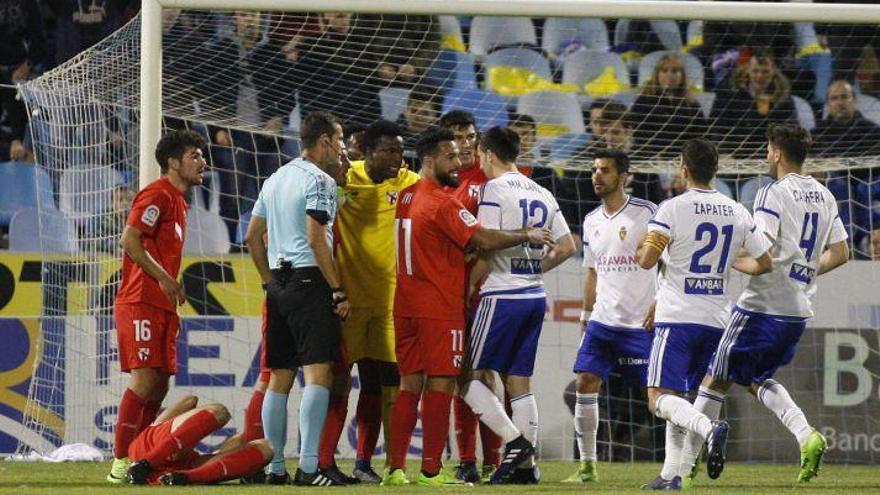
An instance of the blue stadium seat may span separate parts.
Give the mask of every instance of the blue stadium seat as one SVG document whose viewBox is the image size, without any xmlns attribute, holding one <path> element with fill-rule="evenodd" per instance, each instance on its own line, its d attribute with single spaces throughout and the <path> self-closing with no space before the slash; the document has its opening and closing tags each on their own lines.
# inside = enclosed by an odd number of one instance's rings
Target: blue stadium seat
<svg viewBox="0 0 880 495">
<path fill-rule="evenodd" d="M 33 164 L 17 162 L 0 163 L 0 182 L 6 191 L 15 191 L 0 194 L 0 228 L 5 228 L 9 226 L 13 216 L 18 210 L 25 208 L 35 208 L 39 205 L 45 208 L 54 207 L 53 190 L 51 179 L 44 171 Z"/>
<path fill-rule="evenodd" d="M 791 96 L 797 113 L 797 116 L 800 126 L 808 130 L 813 130 L 816 126 L 816 118 L 811 106 L 807 101 L 800 97 L 793 95 Z"/>
<path fill-rule="evenodd" d="M 410 89 L 398 87 L 388 87 L 379 91 L 379 97 L 381 105 L 382 118 L 390 121 L 395 122 L 405 109 L 409 98 Z"/>
<path fill-rule="evenodd" d="M 540 91 L 527 94 L 519 97 L 517 109 L 518 113 L 528 115 L 534 118 L 538 126 L 538 137 L 542 139 L 542 127 L 551 126 L 560 130 L 564 130 L 564 134 L 584 134 L 586 130 L 580 105 L 576 94 L 548 91 Z"/>
<path fill-rule="evenodd" d="M 487 72 L 492 67 L 498 66 L 517 67 L 526 69 L 546 79 L 552 79 L 552 74 L 549 60 L 536 50 L 525 48 L 503 48 L 489 54 L 484 58 L 483 65 Z"/>
<path fill-rule="evenodd" d="M 485 130 L 494 126 L 506 126 L 508 122 L 508 111 L 505 99 L 499 95 L 476 88 L 472 89 L 455 88 L 449 92 L 444 99 L 442 110 L 443 114 L 455 109 L 465 110 L 473 113 L 479 130 Z"/>
<path fill-rule="evenodd" d="M 236 230 L 235 241 L 237 244 L 242 245 L 245 243 L 245 238 L 248 226 L 252 215 L 252 211 L 245 211 L 239 218 Z"/>
<path fill-rule="evenodd" d="M 775 180 L 770 177 L 765 175 L 759 175 L 761 176 L 754 177 L 744 182 L 741 186 L 739 192 L 739 202 L 745 206 L 749 211 L 753 211 L 753 204 L 759 190 L 766 185 L 771 183 Z"/>
<path fill-rule="evenodd" d="M 77 242 L 74 228 L 64 214 L 57 210 L 53 207 L 41 211 L 36 208 L 25 208 L 18 211 L 14 214 L 9 226 L 9 247 L 10 251 L 69 253 L 77 251 Z M 41 231 L 43 235 L 41 246 Z"/>
<path fill-rule="evenodd" d="M 567 134 L 557 137 L 541 147 L 549 150 L 549 161 L 552 162 L 570 160 L 574 154 L 580 150 L 584 149 L 591 138 L 590 133 L 581 133 L 577 134 Z"/>
<path fill-rule="evenodd" d="M 185 254 L 213 255 L 220 254 L 225 254 L 229 252 L 230 244 L 228 231 L 221 217 L 216 213 L 200 208 L 191 208 L 187 215 L 186 237 L 183 250 Z"/>
<path fill-rule="evenodd" d="M 616 79 L 628 87 L 630 83 L 630 76 L 626 64 L 618 54 L 610 52 L 583 50 L 564 58 L 562 82 L 574 84 L 580 88 L 602 75 L 606 68 L 611 67 Z"/>
<path fill-rule="evenodd" d="M 537 36 L 535 27 L 530 18 L 524 17 L 499 17 L 477 16 L 471 20 L 470 31 L 469 50 L 471 54 L 478 56 L 484 56 L 491 52 L 493 48 L 514 45 L 528 45 L 537 46 Z"/>
<path fill-rule="evenodd" d="M 543 50 L 551 56 L 557 56 L 571 44 L 575 44 L 588 50 L 608 51 L 610 47 L 609 34 L 604 21 L 600 19 L 554 18 L 547 18 L 543 26 L 542 45 Z"/>
<path fill-rule="evenodd" d="M 477 88 L 477 84 L 476 75 L 474 67 L 474 57 L 466 53 L 448 50 L 442 50 L 425 73 L 429 80 L 444 92 L 456 88 L 462 89 Z"/>
</svg>

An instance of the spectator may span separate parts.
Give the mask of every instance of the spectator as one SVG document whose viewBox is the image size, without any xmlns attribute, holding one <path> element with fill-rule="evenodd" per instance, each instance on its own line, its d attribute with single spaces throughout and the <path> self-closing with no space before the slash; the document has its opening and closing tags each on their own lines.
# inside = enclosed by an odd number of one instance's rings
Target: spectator
<svg viewBox="0 0 880 495">
<path fill-rule="evenodd" d="M 856 96 L 850 83 L 843 80 L 836 80 L 829 87 L 826 105 L 827 117 L 819 122 L 813 131 L 814 141 L 814 150 L 818 156 L 860 156 L 880 153 L 880 126 L 864 118 L 857 109 L 856 102 Z"/>
<path fill-rule="evenodd" d="M 92 219 L 95 225 L 91 228 L 89 237 L 93 239 L 95 251 L 116 254 L 120 253 L 119 237 L 126 224 L 131 202 L 134 197 L 134 191 L 123 182 L 115 186 L 111 193 L 111 200 L 106 211 Z"/>
<path fill-rule="evenodd" d="M 603 110 L 611 101 L 605 98 L 601 98 L 596 100 L 595 100 L 590 104 L 588 117 L 587 121 L 589 125 L 590 132 L 595 139 L 602 135 L 602 120 L 601 118 Z"/>
<path fill-rule="evenodd" d="M 713 140 L 720 143 L 720 151 L 744 158 L 755 157 L 765 144 L 765 132 L 769 123 L 797 122 L 796 110 L 790 95 L 790 87 L 787 78 L 778 70 L 774 61 L 766 52 L 753 52 L 747 62 L 734 72 L 729 88 L 718 90 L 711 116 Z"/>
<path fill-rule="evenodd" d="M 635 146 L 641 154 L 653 158 L 670 158 L 678 155 L 682 144 L 689 139 L 701 136 L 705 129 L 707 123 L 700 106 L 690 93 L 683 63 L 679 57 L 672 55 L 666 55 L 660 59 L 654 68 L 653 74 L 631 109 L 632 119 L 635 124 L 634 136 Z"/>
<path fill-rule="evenodd" d="M 59 65 L 70 59 L 82 51 L 94 45 L 108 36 L 122 25 L 125 12 L 129 5 L 135 3 L 130 0 L 46 0 L 46 4 L 56 18 L 54 31 L 55 63 Z"/>
<path fill-rule="evenodd" d="M 299 94 L 301 113 L 305 115 L 314 111 L 327 111 L 340 116 L 346 125 L 355 123 L 367 126 L 380 117 L 381 109 L 378 92 L 384 86 L 376 75 L 376 61 L 369 58 L 373 51 L 370 46 L 371 38 L 363 31 L 353 30 L 353 15 L 346 13 L 321 13 L 318 18 L 321 31 L 318 37 L 305 38 L 289 50 L 288 58 L 295 61 L 293 75 Z"/>
<path fill-rule="evenodd" d="M 0 85 L 14 85 L 25 81 L 42 67 L 46 60 L 45 43 L 45 31 L 43 15 L 39 2 L 32 0 L 0 0 Z M 0 161 L 26 159 L 27 153 L 23 143 L 28 122 L 28 118 L 24 103 L 17 99 L 17 90 L 0 87 L 0 114 L 6 114 L 6 124 L 12 129 L 8 139 L 9 147 L 8 156 L 0 156 Z"/>
<path fill-rule="evenodd" d="M 509 126 L 516 132 L 520 139 L 520 152 L 516 162 L 521 172 L 525 173 L 524 169 L 532 170 L 540 161 L 540 150 L 536 147 L 537 129 L 537 124 L 533 117 L 529 115 L 513 113 L 509 117 Z"/>
<path fill-rule="evenodd" d="M 377 75 L 383 85 L 390 85 L 410 87 L 418 81 L 438 54 L 440 49 L 439 26 L 434 17 L 414 15 L 384 15 L 359 15 L 355 31 L 371 38 L 370 52 L 377 55 L 376 66 Z"/>
<path fill-rule="evenodd" d="M 397 124 L 403 133 L 404 145 L 408 157 L 414 157 L 415 142 L 420 134 L 437 123 L 441 112 L 439 90 L 432 85 L 422 83 L 410 91 L 406 107 L 398 119 Z"/>
<path fill-rule="evenodd" d="M 348 161 L 359 161 L 364 160 L 365 157 L 363 145 L 363 140 L 366 129 L 365 127 L 357 125 L 353 125 L 345 128 L 345 134 L 346 153 Z"/>
</svg>

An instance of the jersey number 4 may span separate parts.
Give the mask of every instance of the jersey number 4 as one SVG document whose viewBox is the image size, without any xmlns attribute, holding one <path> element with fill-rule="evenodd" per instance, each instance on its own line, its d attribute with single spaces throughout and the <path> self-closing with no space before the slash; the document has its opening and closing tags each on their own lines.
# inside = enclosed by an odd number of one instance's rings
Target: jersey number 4
<svg viewBox="0 0 880 495">
<path fill-rule="evenodd" d="M 804 216 L 800 241 L 799 246 L 804 252 L 807 262 L 811 261 L 815 248 L 817 238 L 818 222 L 819 212 L 806 212 Z"/>
<path fill-rule="evenodd" d="M 412 220 L 407 218 L 399 218 L 395 220 L 395 232 L 397 249 L 396 254 L 397 269 L 398 273 L 404 273 L 407 275 L 413 275 L 412 259 L 411 252 L 412 224 Z"/>
<path fill-rule="evenodd" d="M 705 245 L 693 254 L 690 265 L 690 272 L 695 273 L 710 273 L 712 270 L 711 264 L 701 264 L 702 258 L 715 250 L 718 243 L 719 232 L 718 228 L 715 224 L 708 222 L 703 222 L 697 226 L 695 234 L 695 240 L 701 243 L 708 234 L 708 240 Z M 723 239 L 720 256 L 716 270 L 717 274 L 725 271 L 729 254 L 733 233 L 733 225 L 726 225 L 721 228 L 721 235 Z"/>
</svg>

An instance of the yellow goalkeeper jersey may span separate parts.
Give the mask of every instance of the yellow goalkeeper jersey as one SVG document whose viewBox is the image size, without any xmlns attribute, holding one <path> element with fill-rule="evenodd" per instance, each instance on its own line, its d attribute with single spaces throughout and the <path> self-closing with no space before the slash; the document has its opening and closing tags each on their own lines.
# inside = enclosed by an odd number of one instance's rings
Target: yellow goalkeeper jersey
<svg viewBox="0 0 880 495">
<path fill-rule="evenodd" d="M 400 191 L 418 181 L 421 176 L 407 169 L 401 169 L 396 177 L 375 185 L 368 175 L 363 161 L 355 161 L 348 172 L 344 201 L 337 212 L 336 225 L 338 230 L 337 261 L 348 297 L 353 307 L 392 308 L 396 279 L 396 266 L 394 230 L 395 211 Z"/>
</svg>

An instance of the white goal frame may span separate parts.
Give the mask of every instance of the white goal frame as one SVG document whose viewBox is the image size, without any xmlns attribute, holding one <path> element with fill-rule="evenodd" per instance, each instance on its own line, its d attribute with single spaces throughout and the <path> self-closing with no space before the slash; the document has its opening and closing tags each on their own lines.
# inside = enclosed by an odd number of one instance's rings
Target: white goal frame
<svg viewBox="0 0 880 495">
<path fill-rule="evenodd" d="M 329 11 L 379 14 L 383 13 L 437 15 L 492 15 L 546 17 L 580 17 L 650 19 L 808 22 L 866 24 L 880 24 L 880 5 L 854 4 L 815 4 L 796 0 L 792 3 L 770 3 L 715 1 L 613 0 L 295 0 L 142 0 L 140 81 L 141 85 L 139 145 L 139 186 L 144 187 L 159 176 L 159 168 L 153 161 L 152 153 L 143 150 L 153 150 L 161 134 L 162 96 L 162 8 L 173 8 L 216 10 L 234 10 L 238 9 L 294 12 Z"/>
</svg>

